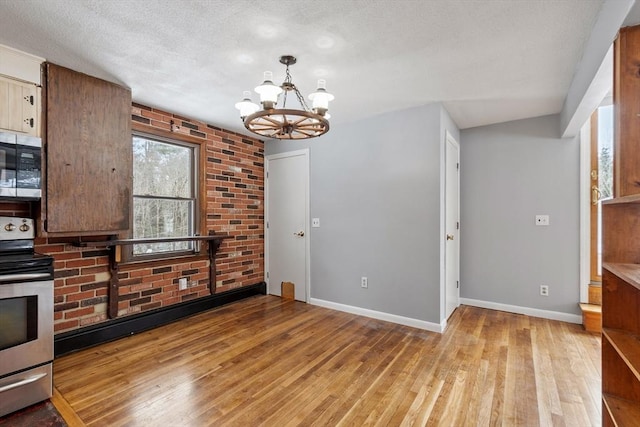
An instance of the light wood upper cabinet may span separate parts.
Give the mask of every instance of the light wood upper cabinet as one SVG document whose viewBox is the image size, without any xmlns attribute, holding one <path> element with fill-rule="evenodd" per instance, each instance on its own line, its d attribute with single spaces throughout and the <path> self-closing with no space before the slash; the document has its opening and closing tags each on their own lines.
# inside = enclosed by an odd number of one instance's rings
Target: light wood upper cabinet
<svg viewBox="0 0 640 427">
<path fill-rule="evenodd" d="M 130 226 L 130 213 L 132 181 L 131 100 L 131 92 L 127 88 L 52 64 L 46 63 L 46 136 L 45 140 L 46 172 L 46 189 L 44 193 L 42 218 L 45 232 L 66 235 L 128 234 Z"/>
<path fill-rule="evenodd" d="M 39 136 L 39 128 L 38 111 L 39 97 L 38 88 L 33 84 L 7 78 L 0 77 L 0 130 L 6 130 L 35 136 Z"/>
</svg>

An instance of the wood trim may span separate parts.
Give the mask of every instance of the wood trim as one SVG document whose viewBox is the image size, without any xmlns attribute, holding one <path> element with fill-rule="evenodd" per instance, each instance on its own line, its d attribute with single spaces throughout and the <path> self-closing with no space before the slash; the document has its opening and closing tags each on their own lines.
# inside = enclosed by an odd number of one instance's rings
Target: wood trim
<svg viewBox="0 0 640 427">
<path fill-rule="evenodd" d="M 118 275 L 119 271 L 119 259 L 121 255 L 121 251 L 119 246 L 116 246 L 109 249 L 109 271 L 110 275 L 107 299 L 108 299 L 108 307 L 107 314 L 110 319 L 115 319 L 118 315 L 119 289 L 119 279 Z"/>
<path fill-rule="evenodd" d="M 620 69 L 621 65 L 620 61 L 621 51 L 621 42 L 620 35 L 619 33 L 613 44 L 613 86 L 612 90 L 614 110 L 614 135 L 613 178 L 613 198 L 620 196 L 620 163 L 618 154 L 619 152 L 621 136 L 620 128 L 623 123 L 621 119 L 620 108 L 621 101 L 620 98 L 621 93 L 620 76 Z"/>
<path fill-rule="evenodd" d="M 161 129 L 156 128 L 139 122 L 132 121 L 131 127 L 133 132 L 138 132 L 170 139 L 173 139 L 194 144 L 202 145 L 206 145 L 207 140 L 204 138 L 200 138 L 185 134 L 168 131 Z"/>
<path fill-rule="evenodd" d="M 206 185 L 207 167 L 207 143 L 201 143 L 199 153 L 199 163 L 198 178 L 197 182 L 198 186 L 196 190 L 198 195 L 198 209 L 196 221 L 199 226 L 200 235 L 208 235 L 208 230 L 206 229 L 207 207 L 207 200 L 208 202 Z"/>
<path fill-rule="evenodd" d="M 198 207 L 196 213 L 196 224 L 198 224 L 198 233 L 203 236 L 208 234 L 206 227 L 207 203 L 206 179 L 207 153 L 207 139 L 203 138 L 194 137 L 190 135 L 168 131 L 145 124 L 134 121 L 131 122 L 132 134 L 135 132 L 182 142 L 190 143 L 199 146 L 199 150 L 197 150 L 198 163 L 197 165 L 198 169 L 197 186 L 196 190 L 198 203 Z M 133 209 L 130 209 L 131 220 L 131 224 L 133 224 Z M 129 252 L 127 256 L 132 256 Z M 133 225 L 131 231 L 133 231 Z"/>
<path fill-rule="evenodd" d="M 85 424 L 73 409 L 66 399 L 65 399 L 55 386 L 53 389 L 53 394 L 51 398 L 51 402 L 62 417 L 69 427 L 85 427 Z"/>
<path fill-rule="evenodd" d="M 598 185 L 598 177 L 594 180 L 591 175 L 595 170 L 599 175 L 598 154 L 598 109 L 596 109 L 591 116 L 590 125 L 590 171 L 589 184 L 590 224 L 590 280 L 593 282 L 601 282 L 601 277 L 598 273 L 597 265 L 598 261 L 597 251 L 598 233 L 598 205 L 593 203 L 593 196 L 592 187 Z"/>
</svg>

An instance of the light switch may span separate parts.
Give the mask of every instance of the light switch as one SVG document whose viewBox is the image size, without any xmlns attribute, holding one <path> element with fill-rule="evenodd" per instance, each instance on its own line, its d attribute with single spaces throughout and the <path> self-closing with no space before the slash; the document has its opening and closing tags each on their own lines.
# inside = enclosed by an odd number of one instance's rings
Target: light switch
<svg viewBox="0 0 640 427">
<path fill-rule="evenodd" d="M 535 218 L 535 224 L 538 226 L 548 226 L 550 222 L 549 221 L 549 215 L 536 215 Z"/>
<path fill-rule="evenodd" d="M 312 226 L 313 228 L 317 228 L 320 227 L 320 219 L 318 218 L 312 218 Z"/>
</svg>

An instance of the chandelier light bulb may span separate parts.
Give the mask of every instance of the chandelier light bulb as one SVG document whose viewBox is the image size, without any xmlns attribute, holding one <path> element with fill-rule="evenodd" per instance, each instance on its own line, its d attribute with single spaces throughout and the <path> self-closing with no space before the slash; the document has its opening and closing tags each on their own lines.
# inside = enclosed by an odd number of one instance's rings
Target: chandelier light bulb
<svg viewBox="0 0 640 427">
<path fill-rule="evenodd" d="M 256 104 L 252 102 L 251 97 L 251 91 L 243 91 L 243 100 L 235 104 L 235 108 L 237 108 L 240 112 L 240 117 L 243 118 L 258 111 L 260 107 Z"/>
<path fill-rule="evenodd" d="M 273 78 L 273 73 L 270 71 L 264 71 L 264 80 L 262 84 L 255 88 L 255 90 L 260 96 L 260 100 L 263 105 L 263 108 L 268 109 L 273 108 L 277 101 L 279 93 L 282 93 L 282 88 L 274 84 L 272 80 Z"/>
<path fill-rule="evenodd" d="M 323 79 L 319 79 L 317 88 L 315 92 L 309 95 L 309 99 L 313 102 L 311 107 L 318 112 L 318 114 L 324 115 L 328 109 L 329 101 L 333 101 L 334 96 L 326 91 L 326 81 Z"/>
</svg>

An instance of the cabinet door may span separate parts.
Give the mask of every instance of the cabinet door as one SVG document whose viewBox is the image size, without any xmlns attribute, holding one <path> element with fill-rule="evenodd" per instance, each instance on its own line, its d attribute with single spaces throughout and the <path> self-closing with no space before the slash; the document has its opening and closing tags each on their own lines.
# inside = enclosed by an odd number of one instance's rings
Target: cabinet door
<svg viewBox="0 0 640 427">
<path fill-rule="evenodd" d="M 21 87 L 20 102 L 22 108 L 21 117 L 21 128 L 22 132 L 36 136 L 37 108 L 37 104 L 36 85 L 24 85 Z"/>
<path fill-rule="evenodd" d="M 129 231 L 132 182 L 131 96 L 127 88 L 48 63 L 46 67 L 46 201 L 43 219 L 46 232 L 80 235 L 125 233 Z"/>
<path fill-rule="evenodd" d="M 35 85 L 5 78 L 0 77 L 0 129 L 32 135 L 37 135 L 37 94 Z"/>
</svg>

